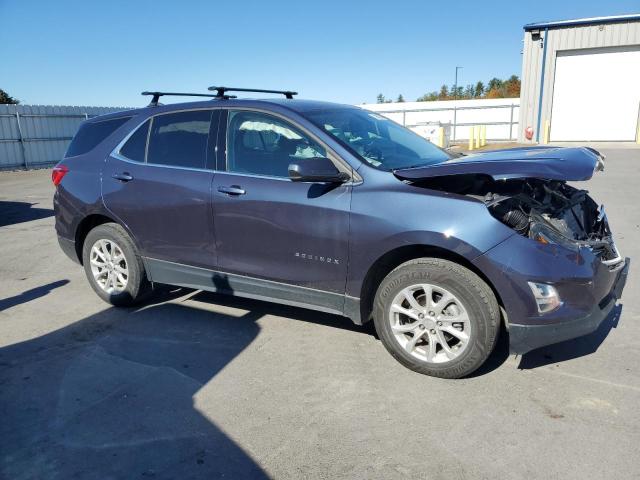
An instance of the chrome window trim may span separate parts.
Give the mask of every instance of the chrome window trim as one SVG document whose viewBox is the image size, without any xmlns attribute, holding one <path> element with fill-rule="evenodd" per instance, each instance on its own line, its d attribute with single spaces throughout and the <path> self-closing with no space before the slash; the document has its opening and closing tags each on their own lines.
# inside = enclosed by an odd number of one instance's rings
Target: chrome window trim
<svg viewBox="0 0 640 480">
<path fill-rule="evenodd" d="M 355 186 L 363 183 L 362 177 L 324 141 L 314 133 L 285 115 L 264 108 L 236 106 L 217 105 L 213 107 L 186 108 L 155 113 L 144 118 L 120 141 L 112 151 L 110 155 L 119 160 L 138 165 L 145 165 L 157 167 L 172 168 L 178 170 L 184 170 L 201 171 L 217 173 L 227 173 L 249 177 L 290 181 L 291 178 L 234 172 L 227 171 L 227 152 L 226 148 L 227 142 L 225 137 L 225 156 L 224 161 L 225 169 L 207 168 L 202 169 L 151 163 L 147 162 L 148 145 L 154 118 L 158 116 L 191 111 L 214 110 L 226 111 L 237 110 L 257 112 L 273 116 L 291 124 L 303 132 L 326 149 L 328 157 L 339 169 L 350 175 L 351 179 L 343 184 Z M 123 146 L 136 131 L 148 121 L 150 122 L 145 149 L 145 161 L 141 162 L 129 158 L 119 153 Z M 224 126 L 226 137 L 228 134 L 228 123 Z"/>
<path fill-rule="evenodd" d="M 150 120 L 150 118 L 146 118 L 129 132 L 116 146 L 113 150 L 110 155 L 115 158 L 121 160 L 126 161 L 130 163 L 141 164 L 146 164 L 146 152 L 147 144 L 145 147 L 145 161 L 141 162 L 127 157 L 120 153 L 120 151 L 137 130 Z M 148 145 L 148 133 L 147 135 L 147 143 Z M 150 121 L 149 132 L 150 130 L 151 123 Z"/>
<path fill-rule="evenodd" d="M 219 106 L 215 107 L 210 107 L 188 108 L 157 113 L 146 117 L 121 140 L 112 151 L 110 156 L 119 160 L 133 164 L 140 165 L 145 165 L 155 167 L 169 168 L 179 170 L 207 172 L 219 172 L 215 169 L 189 167 L 185 167 L 173 165 L 159 164 L 147 162 L 149 142 L 154 118 L 161 115 L 194 111 L 205 111 L 224 110 L 224 107 Z M 134 133 L 148 121 L 149 127 L 147 134 L 147 139 L 145 147 L 145 161 L 141 162 L 127 157 L 120 153 L 120 151 Z"/>
<path fill-rule="evenodd" d="M 157 168 L 169 168 L 177 170 L 196 171 L 200 172 L 213 173 L 223 173 L 225 172 L 220 172 L 209 169 L 204 168 L 186 167 L 170 165 L 141 162 L 129 159 L 126 157 L 116 154 L 112 154 L 112 157 L 124 162 L 136 165 L 140 165 L 152 167 Z"/>
</svg>

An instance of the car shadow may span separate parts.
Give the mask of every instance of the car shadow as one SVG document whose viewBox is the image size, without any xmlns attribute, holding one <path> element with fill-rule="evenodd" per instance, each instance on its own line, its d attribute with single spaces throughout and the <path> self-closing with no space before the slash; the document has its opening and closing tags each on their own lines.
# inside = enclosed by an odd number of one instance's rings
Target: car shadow
<svg viewBox="0 0 640 480">
<path fill-rule="evenodd" d="M 69 280 L 63 279 L 30 289 L 23 292 L 21 294 L 10 297 L 4 299 L 0 299 L 0 311 L 8 309 L 17 305 L 25 303 L 44 296 L 51 292 L 54 289 L 65 285 L 69 283 Z"/>
<path fill-rule="evenodd" d="M 45 335 L 0 349 L 0 407 L 2 411 L 0 426 L 0 477 L 13 479 L 124 478 L 267 478 L 266 474 L 251 456 L 197 409 L 195 396 L 207 385 L 204 401 L 208 414 L 224 416 L 233 400 L 217 389 L 212 379 L 247 347 L 259 334 L 260 328 L 256 321 L 264 314 L 250 309 L 244 314 L 224 313 L 178 303 L 152 303 L 133 309 L 107 309 Z"/>
<path fill-rule="evenodd" d="M 0 201 L 0 227 L 36 220 L 53 216 L 55 212 L 51 209 L 45 208 L 34 208 L 34 205 L 38 205 L 37 203 L 6 201 Z"/>
<path fill-rule="evenodd" d="M 609 334 L 612 329 L 617 327 L 622 313 L 623 305 L 616 305 L 604 321 L 602 322 L 597 330 L 590 334 L 585 336 L 540 348 L 524 354 L 521 358 L 518 367 L 520 369 L 531 369 L 555 363 L 561 362 L 588 355 L 596 352 Z"/>
<path fill-rule="evenodd" d="M 349 331 L 357 332 L 371 335 L 377 338 L 373 324 L 373 322 L 369 322 L 364 325 L 357 325 L 347 318 L 341 316 L 303 308 L 265 301 L 257 300 L 198 290 L 194 291 L 194 295 L 189 298 L 193 300 L 225 307 L 243 309 L 258 312 L 263 316 L 266 315 L 281 316 L 296 321 L 301 321 Z M 223 283 L 217 280 L 216 285 L 219 289 Z M 225 291 L 224 286 L 221 290 Z"/>
</svg>

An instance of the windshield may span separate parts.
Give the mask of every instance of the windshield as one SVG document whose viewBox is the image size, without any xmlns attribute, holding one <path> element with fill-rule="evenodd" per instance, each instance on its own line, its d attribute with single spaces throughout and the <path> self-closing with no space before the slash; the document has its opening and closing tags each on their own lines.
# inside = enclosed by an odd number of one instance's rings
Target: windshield
<svg viewBox="0 0 640 480">
<path fill-rule="evenodd" d="M 332 135 L 369 164 L 377 168 L 388 170 L 422 166 L 443 162 L 451 158 L 448 154 L 414 132 L 378 114 L 357 108 L 337 108 L 336 109 L 309 111 L 305 115 L 309 120 Z"/>
</svg>

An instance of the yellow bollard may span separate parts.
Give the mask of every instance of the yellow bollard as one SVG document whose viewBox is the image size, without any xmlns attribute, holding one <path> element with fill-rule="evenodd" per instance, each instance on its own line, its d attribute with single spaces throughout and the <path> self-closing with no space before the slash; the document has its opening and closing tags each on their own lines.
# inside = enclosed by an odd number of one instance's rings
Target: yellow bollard
<svg viewBox="0 0 640 480">
<path fill-rule="evenodd" d="M 438 132 L 438 145 L 440 148 L 444 148 L 444 129 L 443 127 L 439 127 Z"/>
<path fill-rule="evenodd" d="M 473 149 L 474 151 L 474 136 L 475 136 L 474 132 L 474 128 L 472 125 L 469 130 L 469 137 L 468 150 L 472 151 Z"/>
<path fill-rule="evenodd" d="M 481 127 L 477 125 L 476 129 L 475 148 L 480 148 L 480 131 Z"/>
<path fill-rule="evenodd" d="M 544 127 L 543 144 L 548 144 L 549 142 L 550 124 L 549 120 L 545 120 Z"/>
<path fill-rule="evenodd" d="M 482 147 L 486 146 L 486 125 L 482 125 L 484 126 L 481 126 L 481 145 Z"/>
<path fill-rule="evenodd" d="M 639 120 L 638 125 L 637 131 L 636 142 L 639 146 L 640 144 L 640 122 Z"/>
</svg>

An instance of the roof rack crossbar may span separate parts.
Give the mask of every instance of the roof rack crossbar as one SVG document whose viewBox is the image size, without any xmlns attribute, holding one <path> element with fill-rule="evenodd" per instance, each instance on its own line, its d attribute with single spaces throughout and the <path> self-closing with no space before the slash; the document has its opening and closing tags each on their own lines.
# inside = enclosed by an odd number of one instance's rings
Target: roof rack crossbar
<svg viewBox="0 0 640 480">
<path fill-rule="evenodd" d="M 216 97 L 225 97 L 226 92 L 242 92 L 265 93 L 282 94 L 288 99 L 292 99 L 294 95 L 298 95 L 298 92 L 287 90 L 273 90 L 263 89 L 241 88 L 232 87 L 216 86 L 212 86 L 207 89 L 211 91 L 216 91 Z"/>
<path fill-rule="evenodd" d="M 144 91 L 140 95 L 152 96 L 152 99 L 148 106 L 158 106 L 159 98 L 162 96 L 188 96 L 199 97 L 218 98 L 222 98 L 219 95 L 194 93 L 169 92 L 153 91 Z M 223 98 L 234 98 L 236 97 L 223 95 Z"/>
</svg>

